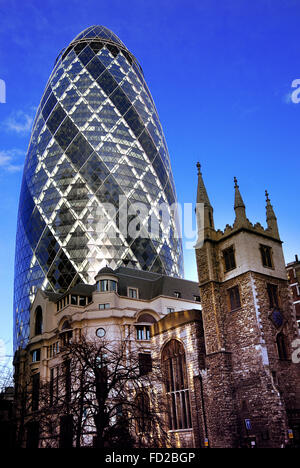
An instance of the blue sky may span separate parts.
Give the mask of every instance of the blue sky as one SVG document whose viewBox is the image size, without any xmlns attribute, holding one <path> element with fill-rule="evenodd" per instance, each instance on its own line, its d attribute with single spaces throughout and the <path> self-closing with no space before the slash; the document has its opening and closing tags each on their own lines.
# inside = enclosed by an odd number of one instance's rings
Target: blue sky
<svg viewBox="0 0 300 468">
<path fill-rule="evenodd" d="M 139 60 L 157 107 L 168 144 L 179 202 L 194 202 L 196 190 L 196 161 L 201 161 L 206 184 L 215 212 L 215 223 L 218 229 L 233 222 L 233 177 L 237 176 L 247 209 L 247 215 L 251 221 L 265 223 L 265 205 L 264 190 L 268 188 L 277 216 L 287 262 L 292 261 L 296 252 L 300 253 L 299 239 L 300 221 L 298 214 L 300 161 L 299 146 L 300 105 L 291 101 L 291 81 L 300 78 L 299 43 L 299 27 L 300 5 L 298 0 L 185 0 L 118 0 L 20 1 L 0 0 L 0 78 L 6 82 L 6 104 L 0 104 L 0 194 L 1 204 L 0 233 L 0 284 L 2 308 L 0 316 L 0 338 L 6 343 L 7 353 L 11 353 L 12 341 L 12 309 L 15 236 L 18 201 L 23 164 L 30 136 L 31 122 L 58 53 L 82 30 L 93 24 L 101 24 L 114 31 Z M 194 251 L 185 252 L 185 275 L 187 279 L 197 280 Z"/>
</svg>

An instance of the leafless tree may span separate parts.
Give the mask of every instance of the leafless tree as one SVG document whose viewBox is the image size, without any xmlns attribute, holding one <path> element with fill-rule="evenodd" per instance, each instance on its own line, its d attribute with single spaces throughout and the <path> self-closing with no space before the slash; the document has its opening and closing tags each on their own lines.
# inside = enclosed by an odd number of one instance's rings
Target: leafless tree
<svg viewBox="0 0 300 468">
<path fill-rule="evenodd" d="M 160 389 L 162 384 L 160 367 L 149 359 L 145 362 L 141 358 L 142 353 L 135 349 L 130 339 L 111 342 L 104 340 L 91 341 L 82 336 L 77 340 L 65 340 L 65 345 L 61 350 L 61 364 L 49 381 L 40 383 L 39 392 L 39 407 L 31 413 L 31 421 L 39 423 L 41 445 L 45 447 L 64 446 L 80 447 L 84 446 L 105 447 L 166 447 L 168 443 L 168 435 L 165 429 L 166 410 Z"/>
<path fill-rule="evenodd" d="M 0 363 L 0 399 L 2 394 L 2 396 L 3 396 L 6 389 L 14 386 L 13 379 L 13 369 L 9 362 L 8 362 L 4 360 Z"/>
</svg>

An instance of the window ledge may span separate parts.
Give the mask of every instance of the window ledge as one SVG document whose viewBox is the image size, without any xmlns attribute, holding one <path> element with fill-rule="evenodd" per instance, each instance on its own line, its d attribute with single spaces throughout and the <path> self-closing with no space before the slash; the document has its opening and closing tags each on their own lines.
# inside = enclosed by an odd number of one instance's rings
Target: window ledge
<svg viewBox="0 0 300 468">
<path fill-rule="evenodd" d="M 193 430 L 193 428 L 187 428 L 185 429 L 177 429 L 167 431 L 170 433 L 177 433 L 192 432 Z"/>
<path fill-rule="evenodd" d="M 30 367 L 32 367 L 36 365 L 37 366 L 39 366 L 41 364 L 41 360 L 37 361 L 33 361 L 29 363 Z"/>
<path fill-rule="evenodd" d="M 237 267 L 232 268 L 227 270 L 224 270 L 224 274 L 230 273 L 231 272 L 235 270 L 236 270 Z"/>
</svg>

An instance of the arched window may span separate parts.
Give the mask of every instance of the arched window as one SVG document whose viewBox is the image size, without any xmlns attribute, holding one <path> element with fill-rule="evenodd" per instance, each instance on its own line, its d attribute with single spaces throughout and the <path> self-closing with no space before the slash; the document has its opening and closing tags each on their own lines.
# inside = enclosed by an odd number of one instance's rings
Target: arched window
<svg viewBox="0 0 300 468">
<path fill-rule="evenodd" d="M 69 320 L 66 320 L 63 324 L 61 330 L 67 330 L 71 329 L 71 326 Z"/>
<path fill-rule="evenodd" d="M 151 324 L 155 323 L 157 321 L 156 320 L 151 314 L 145 313 L 141 315 L 140 315 L 137 321 L 138 324 L 140 324 L 140 325 L 136 325 L 136 339 L 139 340 L 150 340 L 151 336 Z"/>
<path fill-rule="evenodd" d="M 184 347 L 178 340 L 173 339 L 167 343 L 162 352 L 162 371 L 165 382 L 165 389 L 167 397 L 169 413 L 169 428 L 172 430 L 192 428 L 189 395 L 186 361 Z"/>
<path fill-rule="evenodd" d="M 156 320 L 151 314 L 145 313 L 141 315 L 140 315 L 137 321 L 140 323 L 155 323 L 156 321 Z"/>
<path fill-rule="evenodd" d="M 72 339 L 73 333 L 69 320 L 65 320 L 61 328 L 60 336 L 61 340 L 61 347 L 69 345 Z"/>
<path fill-rule="evenodd" d="M 288 358 L 286 346 L 285 337 L 283 333 L 281 332 L 277 334 L 276 341 L 279 359 L 284 360 L 285 360 Z"/>
<path fill-rule="evenodd" d="M 43 328 L 43 317 L 41 305 L 36 308 L 35 315 L 35 335 L 39 335 L 42 334 Z"/>
</svg>

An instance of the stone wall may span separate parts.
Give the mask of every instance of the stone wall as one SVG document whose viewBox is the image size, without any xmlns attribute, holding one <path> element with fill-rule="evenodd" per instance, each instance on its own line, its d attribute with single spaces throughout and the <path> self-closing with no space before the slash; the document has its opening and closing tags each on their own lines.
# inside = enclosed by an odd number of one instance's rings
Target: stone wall
<svg viewBox="0 0 300 468">
<path fill-rule="evenodd" d="M 192 426 L 191 430 L 186 429 L 169 431 L 169 434 L 172 446 L 177 447 L 203 447 L 204 443 L 205 435 L 203 419 L 203 412 L 200 388 L 197 378 L 199 378 L 200 372 L 205 367 L 205 349 L 203 329 L 200 311 L 183 311 L 173 313 L 168 317 L 162 320 L 157 324 L 153 328 L 152 348 L 154 361 L 160 362 L 162 352 L 164 347 L 170 340 L 175 339 L 181 342 L 184 346 L 186 358 L 188 379 Z M 161 389 L 164 393 L 164 388 Z"/>
</svg>

